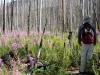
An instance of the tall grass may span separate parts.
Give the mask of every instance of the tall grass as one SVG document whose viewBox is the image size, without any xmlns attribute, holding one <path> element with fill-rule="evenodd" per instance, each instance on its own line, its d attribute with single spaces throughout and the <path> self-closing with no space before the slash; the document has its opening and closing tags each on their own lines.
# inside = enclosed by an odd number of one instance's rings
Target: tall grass
<svg viewBox="0 0 100 75">
<path fill-rule="evenodd" d="M 44 73 L 44 75 L 70 75 L 67 73 L 67 69 L 71 67 L 71 66 L 75 67 L 79 67 L 80 63 L 80 48 L 77 42 L 77 36 L 74 36 L 73 39 L 73 48 L 70 48 L 69 44 L 68 43 L 68 38 L 67 40 L 68 35 L 66 34 L 65 34 L 62 39 L 62 36 L 57 36 L 53 34 L 46 34 L 44 37 L 43 42 L 42 53 L 41 51 L 40 61 L 47 64 L 51 64 L 49 65 L 48 65 L 46 70 L 45 71 L 42 69 L 33 69 L 34 73 L 34 75 L 40 75 L 40 73 Z M 24 46 L 24 45 L 28 44 L 28 51 L 35 57 L 38 52 L 39 46 L 39 41 L 38 36 L 32 37 L 34 36 L 31 36 L 27 37 L 19 37 L 15 38 L 20 42 L 20 44 Z M 93 65 L 93 69 L 96 75 L 99 75 L 99 69 L 97 69 L 96 63 L 100 58 L 100 54 L 99 56 L 100 50 L 100 43 L 97 43 L 97 44 L 94 51 L 94 57 L 96 58 L 93 58 L 94 62 Z M 8 40 L 7 44 L 3 45 L 1 43 L 0 48 L 0 56 L 4 55 L 6 53 L 11 50 L 12 50 L 11 44 L 13 41 L 13 37 L 8 37 L 9 40 Z M 21 47 L 18 49 L 20 57 L 24 57 L 26 53 L 25 52 L 25 48 Z M 3 72 L 2 70 L 3 75 L 7 75 L 3 73 L 7 73 L 5 72 L 5 68 L 3 65 Z M 66 42 L 65 46 L 66 45 L 64 48 L 64 42 L 65 44 Z M 24 73 L 22 74 L 24 75 Z"/>
</svg>

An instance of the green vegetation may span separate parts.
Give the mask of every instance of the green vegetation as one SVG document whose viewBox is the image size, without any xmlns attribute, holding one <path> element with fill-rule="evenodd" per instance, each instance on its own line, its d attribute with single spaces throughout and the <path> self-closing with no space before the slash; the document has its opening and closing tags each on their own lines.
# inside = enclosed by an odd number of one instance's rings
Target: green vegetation
<svg viewBox="0 0 100 75">
<path fill-rule="evenodd" d="M 42 50 L 40 60 L 41 62 L 51 64 L 49 65 L 48 65 L 46 70 L 41 69 L 43 68 L 39 69 L 35 69 L 37 68 L 33 69 L 33 71 L 34 75 L 70 75 L 67 72 L 67 70 L 71 67 L 79 67 L 80 63 L 80 48 L 77 42 L 77 38 L 75 35 L 73 38 L 73 48 L 70 48 L 69 44 L 68 43 L 67 34 L 64 35 L 62 39 L 62 36 L 56 36 L 52 34 L 48 35 L 47 34 L 44 36 Z M 39 48 L 39 43 L 36 41 L 31 41 L 35 38 L 35 40 L 39 39 L 37 37 L 32 38 L 31 36 L 29 37 L 27 37 L 23 39 L 19 37 L 19 38 L 16 39 L 20 41 L 20 44 L 24 45 L 28 44 L 28 50 L 34 57 L 37 53 Z M 93 71 L 94 71 L 96 75 L 99 75 L 100 70 L 97 65 L 97 62 L 100 58 L 100 43 L 98 42 L 95 48 L 93 55 Z M 11 40 L 5 45 L 0 45 L 0 56 L 4 55 L 6 53 L 11 50 L 12 50 L 11 44 L 12 40 Z M 25 52 L 25 48 L 21 47 L 17 50 L 19 51 L 19 56 L 23 58 L 26 56 L 24 55 L 28 53 Z M 4 74 L 6 70 L 6 69 L 3 65 L 3 72 L 2 70 L 3 75 L 7 75 L 5 74 Z M 22 69 L 21 71 L 23 74 L 24 75 L 24 71 L 26 70 Z M 64 41 L 65 43 L 66 46 L 64 48 Z M 18 66 L 20 70 L 20 68 L 22 66 Z M 9 39 L 11 39 L 10 36 Z"/>
</svg>

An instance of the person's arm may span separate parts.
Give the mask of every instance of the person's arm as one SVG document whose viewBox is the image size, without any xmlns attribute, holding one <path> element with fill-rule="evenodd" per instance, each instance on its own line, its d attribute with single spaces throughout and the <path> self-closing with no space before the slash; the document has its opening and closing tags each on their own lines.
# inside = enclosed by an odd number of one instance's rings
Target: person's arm
<svg viewBox="0 0 100 75">
<path fill-rule="evenodd" d="M 81 27 L 79 27 L 78 32 L 78 44 L 81 45 Z"/>
<path fill-rule="evenodd" d="M 94 45 L 96 45 L 97 38 L 96 35 L 96 26 L 94 24 L 93 28 L 94 34 Z"/>
</svg>

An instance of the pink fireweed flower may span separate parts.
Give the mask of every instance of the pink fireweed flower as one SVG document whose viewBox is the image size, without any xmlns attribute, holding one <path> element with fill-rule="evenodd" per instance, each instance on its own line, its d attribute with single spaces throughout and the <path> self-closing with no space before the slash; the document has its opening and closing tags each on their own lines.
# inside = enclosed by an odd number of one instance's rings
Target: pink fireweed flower
<svg viewBox="0 0 100 75">
<path fill-rule="evenodd" d="M 27 32 L 25 31 L 20 31 L 19 35 L 22 39 L 23 38 L 27 37 Z"/>
<path fill-rule="evenodd" d="M 13 31 L 13 34 L 12 32 L 13 37 L 16 37 L 19 33 L 19 31 Z"/>
<path fill-rule="evenodd" d="M 25 45 L 23 44 L 18 44 L 18 48 L 25 48 Z"/>
<path fill-rule="evenodd" d="M 52 32 L 48 31 L 47 30 L 46 35 L 51 35 L 51 33 Z"/>
<path fill-rule="evenodd" d="M 0 41 L 1 39 L 1 43 L 5 45 L 6 44 L 8 40 L 7 35 L 2 35 Z"/>
<path fill-rule="evenodd" d="M 2 59 L 0 57 L 0 68 L 2 65 Z"/>
<path fill-rule="evenodd" d="M 29 56 L 30 64 L 33 65 L 33 57 Z"/>
<path fill-rule="evenodd" d="M 12 43 L 12 46 L 13 50 L 17 50 L 18 46 L 17 43 Z"/>
<path fill-rule="evenodd" d="M 18 69 L 16 67 L 16 62 L 13 62 L 13 75 L 19 75 Z"/>
</svg>

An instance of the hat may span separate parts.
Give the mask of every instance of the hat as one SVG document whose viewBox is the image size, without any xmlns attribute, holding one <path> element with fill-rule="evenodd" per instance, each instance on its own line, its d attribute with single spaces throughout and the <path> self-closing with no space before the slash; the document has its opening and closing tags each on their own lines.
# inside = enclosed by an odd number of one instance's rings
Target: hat
<svg viewBox="0 0 100 75">
<path fill-rule="evenodd" d="M 86 21 L 91 19 L 91 17 L 89 16 L 85 16 L 83 20 Z"/>
</svg>

